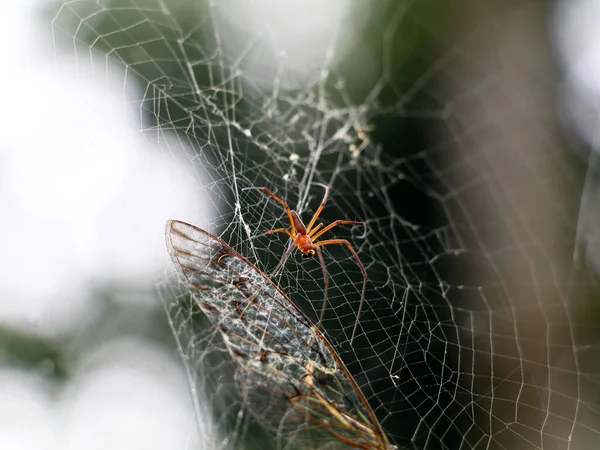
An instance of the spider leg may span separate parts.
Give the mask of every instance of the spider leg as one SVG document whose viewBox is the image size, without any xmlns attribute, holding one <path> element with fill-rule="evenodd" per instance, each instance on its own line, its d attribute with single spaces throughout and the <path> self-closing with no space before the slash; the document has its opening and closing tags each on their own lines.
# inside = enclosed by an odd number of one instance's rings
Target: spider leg
<svg viewBox="0 0 600 450">
<path fill-rule="evenodd" d="M 351 337 L 350 342 L 352 344 L 357 328 L 359 319 L 362 311 L 366 290 L 367 274 L 365 269 L 361 261 L 356 252 L 353 248 L 349 241 L 342 239 L 330 239 L 332 240 L 327 240 L 316 243 L 317 248 L 327 245 L 334 245 L 338 244 L 345 245 L 350 251 L 354 257 L 360 268 L 363 275 L 363 282 L 361 298 L 357 314 L 355 323 L 353 328 Z"/>
<path fill-rule="evenodd" d="M 290 255 L 295 248 L 296 246 L 296 239 L 292 239 L 289 244 L 288 247 L 282 257 L 282 258 L 270 276 L 272 277 L 276 276 L 279 271 L 283 266 Z"/>
<path fill-rule="evenodd" d="M 242 190 L 248 190 L 252 189 L 261 190 L 271 197 L 277 202 L 285 209 L 292 228 L 291 234 L 295 236 L 296 234 L 296 229 L 294 221 L 292 216 L 292 212 L 288 204 L 265 187 L 249 187 Z"/>
<path fill-rule="evenodd" d="M 317 232 L 319 229 L 323 227 L 323 223 L 321 223 L 315 227 L 307 234 L 309 237 L 313 234 Z"/>
<path fill-rule="evenodd" d="M 313 242 L 326 232 L 339 225 L 362 225 L 366 232 L 366 224 L 363 222 L 356 221 L 336 220 L 326 227 L 317 233 L 313 235 L 313 233 L 320 227 L 315 227 L 309 234 Z"/>
<path fill-rule="evenodd" d="M 320 184 L 319 185 L 324 187 L 325 189 L 325 193 L 321 203 L 318 209 L 308 225 L 307 229 L 307 233 L 309 233 L 322 211 L 323 210 L 328 198 L 329 192 L 329 186 Z"/>
<path fill-rule="evenodd" d="M 294 238 L 290 231 L 285 228 L 279 228 L 277 229 L 271 230 L 260 234 L 258 235 L 253 236 L 253 238 L 259 238 L 264 236 L 281 232 L 286 233 L 291 239 L 295 239 Z"/>
<path fill-rule="evenodd" d="M 322 251 L 317 245 L 315 248 L 322 268 L 324 280 L 324 298 L 322 307 L 319 319 L 318 326 L 322 323 L 327 304 L 328 296 L 328 287 L 329 283 L 328 274 L 323 256 Z"/>
</svg>

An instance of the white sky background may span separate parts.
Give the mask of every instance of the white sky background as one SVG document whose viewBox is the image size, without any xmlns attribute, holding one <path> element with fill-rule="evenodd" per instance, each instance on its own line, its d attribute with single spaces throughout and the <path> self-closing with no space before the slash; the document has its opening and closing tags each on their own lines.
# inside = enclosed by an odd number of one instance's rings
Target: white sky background
<svg viewBox="0 0 600 450">
<path fill-rule="evenodd" d="M 554 22 L 554 37 L 559 59 L 564 75 L 564 81 L 560 95 L 560 109 L 565 125 L 585 144 L 580 148 L 576 148 L 583 161 L 589 163 L 588 174 L 582 197 L 578 222 L 577 239 L 581 252 L 595 272 L 600 274 L 600 234 L 598 226 L 600 222 L 600 180 L 599 176 L 600 138 L 600 0 L 561 0 L 556 3 Z M 595 157 L 590 158 L 588 154 L 589 150 Z"/>
<path fill-rule="evenodd" d="M 561 0 L 556 3 L 555 28 L 556 44 L 565 74 L 565 83 L 562 95 L 564 115 L 582 139 L 588 143 L 596 152 L 600 152 L 600 29 L 600 0 Z"/>
<path fill-rule="evenodd" d="M 241 68 L 244 72 L 244 77 L 256 86 L 261 86 L 266 93 L 306 88 L 325 78 L 329 67 L 346 57 L 351 52 L 354 58 L 359 58 L 365 62 L 361 76 L 370 75 L 369 59 L 361 42 L 354 33 L 357 21 L 366 21 L 371 7 L 368 3 L 344 0 L 256 0 L 241 2 L 237 0 L 220 0 L 215 3 L 218 25 L 223 31 L 223 47 L 234 59 L 241 58 Z"/>
<path fill-rule="evenodd" d="M 167 260 L 163 234 L 165 219 L 176 218 L 199 224 L 216 214 L 211 203 L 202 197 L 196 184 L 198 175 L 177 139 L 160 145 L 139 133 L 140 116 L 134 105 L 143 93 L 132 76 L 116 69 L 105 75 L 106 60 L 98 60 L 96 68 L 85 66 L 87 59 L 70 63 L 51 42 L 48 23 L 36 22 L 32 3 L 16 0 L 3 3 L 0 25 L 2 105 L 0 112 L 0 247 L 0 325 L 50 340 L 71 336 L 74 341 L 84 328 L 93 326 L 99 307 L 93 294 L 98 287 L 122 286 L 131 291 L 151 292 L 163 274 Z M 142 340 L 98 336 L 98 349 L 83 357 L 70 383 L 58 389 L 41 375 L 0 364 L 0 449 L 188 449 L 201 448 L 187 385 L 176 358 Z M 222 17 L 234 17 L 234 23 L 219 24 L 234 30 L 224 48 L 236 53 L 245 51 L 237 45 L 259 37 L 268 21 L 272 46 L 257 49 L 256 58 L 245 58 L 246 69 L 271 92 L 272 69 L 284 67 L 289 85 L 278 86 L 283 89 L 311 83 L 320 77 L 344 13 L 343 1 L 331 2 L 327 11 L 321 2 L 311 1 L 299 9 L 296 2 L 279 2 L 277 8 L 269 8 L 269 2 L 258 2 L 243 15 L 231 14 L 232 2 L 220 4 Z M 160 307 L 149 295 L 134 296 L 141 311 Z M 200 430 L 205 440 L 211 431 Z"/>
<path fill-rule="evenodd" d="M 98 84 L 98 76 L 90 66 L 64 64 L 49 37 L 49 24 L 37 23 L 26 1 L 3 2 L 0 23 L 1 86 L 3 90 L 0 114 L 0 262 L 0 323 L 19 332 L 49 339 L 70 337 L 75 341 L 83 328 L 93 326 L 98 307 L 93 289 L 121 285 L 128 291 L 152 292 L 167 263 L 163 233 L 166 219 L 176 217 L 202 223 L 201 211 L 211 215 L 210 204 L 200 196 L 194 172 L 178 141 L 160 147 L 139 133 L 139 110 L 133 110 L 135 87 L 123 93 L 124 72 L 114 71 L 113 78 Z M 71 382 L 58 388 L 40 375 L 0 364 L 0 449 L 170 449 L 199 448 L 196 421 L 189 396 L 189 388 L 177 358 L 141 340 L 116 339 L 112 336 L 100 335 L 93 355 L 82 355 Z M 142 312 L 161 307 L 151 295 L 128 296 Z"/>
</svg>

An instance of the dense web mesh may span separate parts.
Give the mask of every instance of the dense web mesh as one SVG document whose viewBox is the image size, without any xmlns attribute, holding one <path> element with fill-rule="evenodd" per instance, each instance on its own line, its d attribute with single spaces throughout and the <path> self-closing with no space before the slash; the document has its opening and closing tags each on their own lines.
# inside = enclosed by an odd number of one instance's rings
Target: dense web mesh
<svg viewBox="0 0 600 450">
<path fill-rule="evenodd" d="M 339 21 L 311 79 L 286 71 L 285 54 L 274 66 L 258 67 L 248 63 L 277 48 L 266 22 L 242 25 L 234 18 L 256 3 L 233 9 L 221 8 L 231 2 L 69 1 L 48 12 L 57 55 L 69 50 L 78 64 L 91 63 L 98 75 L 123 70 L 123 86 L 141 82 L 141 129 L 150 140 L 165 141 L 174 134 L 182 148 L 170 145 L 172 153 L 184 152 L 198 174 L 200 191 L 209 196 L 218 213 L 196 225 L 220 237 L 267 274 L 276 267 L 288 244 L 286 235 L 259 236 L 272 228 L 290 227 L 284 209 L 260 191 L 243 188 L 266 186 L 309 221 L 324 195 L 319 183 L 331 186 L 330 198 L 319 220 L 327 224 L 337 219 L 364 221 L 367 228 L 338 226 L 329 235 L 349 240 L 368 272 L 366 303 L 353 345 L 349 341 L 359 304 L 362 281 L 361 270 L 343 245 L 323 247 L 331 286 L 322 328 L 351 372 L 392 442 L 413 448 L 592 448 L 600 433 L 597 330 L 592 321 L 598 285 L 583 263 L 572 261 L 581 179 L 554 135 L 551 104 L 550 64 L 539 42 L 525 30 L 542 26 L 544 14 L 536 1 L 513 6 L 504 1 L 495 11 L 475 1 L 459 2 L 465 14 L 450 9 L 431 14 L 429 2 L 383 2 L 372 12 L 353 4 L 355 22 Z M 232 365 L 220 336 L 174 279 L 159 286 L 187 369 L 207 448 L 292 448 L 296 444 L 265 430 L 245 410 L 233 378 Z M 317 260 L 302 260 L 296 251 L 273 281 L 316 323 L 323 300 L 323 274 Z M 259 28 L 228 40 L 229 27 Z M 446 15 L 461 25 L 454 27 L 438 18 Z"/>
</svg>

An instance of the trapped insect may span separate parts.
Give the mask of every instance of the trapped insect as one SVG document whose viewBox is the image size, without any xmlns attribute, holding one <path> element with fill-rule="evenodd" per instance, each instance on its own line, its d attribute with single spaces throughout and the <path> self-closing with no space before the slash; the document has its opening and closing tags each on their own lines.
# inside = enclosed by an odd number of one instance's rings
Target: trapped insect
<svg viewBox="0 0 600 450">
<path fill-rule="evenodd" d="M 180 221 L 168 221 L 166 227 L 166 240 L 168 251 L 181 280 L 190 290 L 196 303 L 220 332 L 236 367 L 235 379 L 246 405 L 259 422 L 280 435 L 303 440 L 311 448 L 328 444 L 333 438 L 354 448 L 389 450 L 397 448 L 390 444 L 375 415 L 355 381 L 332 346 L 318 329 L 272 281 L 245 258 L 221 240 L 201 229 Z"/>
<path fill-rule="evenodd" d="M 358 255 L 349 241 L 342 239 L 332 239 L 316 242 L 323 234 L 340 225 L 361 225 L 366 231 L 366 223 L 358 221 L 337 220 L 322 229 L 323 224 L 314 225 L 324 208 L 328 199 L 329 191 L 329 186 L 316 183 L 325 189 L 324 196 L 319 207 L 307 226 L 305 226 L 298 213 L 290 208 L 287 203 L 265 187 L 250 187 L 245 190 L 252 189 L 261 190 L 271 197 L 285 209 L 291 226 L 291 230 L 284 228 L 274 229 L 261 234 L 261 236 L 277 233 L 285 233 L 290 237 L 291 241 L 280 262 L 273 273 L 277 273 L 295 248 L 299 249 L 303 257 L 311 258 L 317 255 L 322 269 L 324 280 L 324 299 L 320 315 L 319 323 L 322 322 L 327 304 L 329 280 L 328 274 L 322 252 L 320 247 L 328 245 L 345 245 L 350 251 L 357 263 L 363 276 L 363 283 L 360 302 L 350 340 L 352 344 L 355 336 L 365 297 L 367 277 L 367 273 Z"/>
</svg>

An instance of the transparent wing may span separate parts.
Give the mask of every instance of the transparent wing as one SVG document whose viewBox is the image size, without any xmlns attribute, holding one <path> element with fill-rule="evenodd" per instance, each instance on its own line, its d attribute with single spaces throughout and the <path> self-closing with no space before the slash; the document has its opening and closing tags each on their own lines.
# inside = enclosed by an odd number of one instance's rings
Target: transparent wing
<svg viewBox="0 0 600 450">
<path fill-rule="evenodd" d="M 367 402 L 337 353 L 323 335 L 283 292 L 250 262 L 218 238 L 194 226 L 178 221 L 168 221 L 166 228 L 167 248 L 181 279 L 191 290 L 198 305 L 222 334 L 228 350 L 236 364 L 236 380 L 246 405 L 260 423 L 280 434 L 291 434 L 316 442 L 332 436 L 354 448 L 377 449 L 392 448 Z"/>
</svg>

